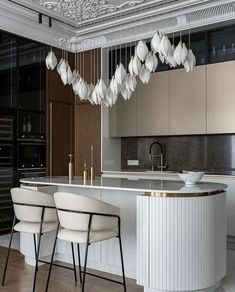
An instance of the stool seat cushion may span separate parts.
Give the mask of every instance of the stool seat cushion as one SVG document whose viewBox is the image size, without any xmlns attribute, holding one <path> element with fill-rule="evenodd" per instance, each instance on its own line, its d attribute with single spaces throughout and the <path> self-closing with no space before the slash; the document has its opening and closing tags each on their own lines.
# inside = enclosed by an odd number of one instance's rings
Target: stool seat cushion
<svg viewBox="0 0 235 292">
<path fill-rule="evenodd" d="M 101 215 L 93 215 L 92 218 L 91 228 L 93 231 L 108 230 L 112 230 L 118 228 L 118 218 L 113 216 L 120 216 L 120 209 L 115 206 L 99 200 L 81 195 L 63 192 L 56 192 L 54 195 L 56 207 L 57 207 L 58 215 L 61 226 L 66 229 L 81 231 L 87 231 L 90 214 L 86 214 L 76 213 L 76 211 L 81 212 L 95 213 Z M 111 215 L 110 217 L 102 216 L 102 214 Z M 66 209 L 67 211 L 62 210 Z"/>
<path fill-rule="evenodd" d="M 66 229 L 61 229 L 58 234 L 58 238 L 63 240 L 75 243 L 86 243 L 87 241 L 87 231 L 81 231 Z M 113 238 L 117 236 L 118 236 L 118 231 L 115 229 L 112 229 L 108 230 L 91 231 L 89 241 L 90 243 L 97 242 Z"/>
<path fill-rule="evenodd" d="M 40 223 L 36 223 L 20 221 L 20 222 L 15 225 L 14 228 L 15 231 L 28 233 L 39 234 L 40 230 Z M 55 231 L 57 228 L 58 222 L 44 222 L 42 228 L 42 233 L 50 232 L 51 231 Z"/>
</svg>

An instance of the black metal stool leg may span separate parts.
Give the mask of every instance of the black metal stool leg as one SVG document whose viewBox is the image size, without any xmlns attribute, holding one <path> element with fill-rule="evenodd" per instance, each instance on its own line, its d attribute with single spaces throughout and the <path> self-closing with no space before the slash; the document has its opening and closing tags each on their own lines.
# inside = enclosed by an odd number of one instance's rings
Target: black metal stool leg
<svg viewBox="0 0 235 292">
<path fill-rule="evenodd" d="M 13 236 L 15 223 L 16 221 L 16 217 L 14 216 L 12 227 L 11 232 L 9 244 L 7 256 L 5 264 L 4 272 L 2 282 L 2 286 L 4 286 L 5 282 L 5 278 L 7 270 L 8 264 L 10 253 L 11 247 Z"/>
<path fill-rule="evenodd" d="M 122 270 L 123 280 L 124 292 L 126 292 L 126 282 L 125 277 L 124 262 L 123 257 L 122 244 L 121 237 L 120 235 L 118 236 L 120 248 L 121 262 Z"/>
<path fill-rule="evenodd" d="M 49 269 L 47 281 L 46 285 L 46 289 L 45 291 L 47 292 L 49 287 L 49 283 L 52 269 L 53 262 L 55 251 L 57 241 L 57 237 L 59 229 L 59 226 L 61 225 L 58 224 L 56 233 L 55 238 L 54 244 L 52 252 L 51 260 Z"/>
<path fill-rule="evenodd" d="M 82 284 L 82 277 L 81 264 L 80 249 L 79 243 L 77 243 L 77 248 L 78 258 L 79 270 L 80 280 L 80 284 Z"/>
<path fill-rule="evenodd" d="M 84 292 L 85 286 L 86 270 L 87 266 L 88 252 L 89 246 L 90 244 L 89 240 L 90 242 L 90 236 L 91 226 L 92 218 L 92 214 L 90 214 L 89 219 L 88 227 L 87 236 L 86 247 L 85 256 L 83 276 L 82 285 L 82 292 Z"/>
<path fill-rule="evenodd" d="M 38 245 L 36 253 L 36 262 L 34 274 L 33 291 L 34 292 L 35 292 L 36 284 L 37 275 L 38 269 L 38 264 L 40 249 L 42 233 L 43 220 L 44 218 L 45 207 L 43 207 L 42 210 L 41 219 L 40 223 L 39 234 Z M 35 240 L 36 242 L 36 239 Z"/>
<path fill-rule="evenodd" d="M 74 249 L 73 243 L 71 242 L 72 255 L 73 261 L 74 275 L 75 281 L 77 284 L 77 279 L 76 266 L 75 262 Z"/>
<path fill-rule="evenodd" d="M 37 253 L 36 240 L 36 234 L 33 234 L 34 245 L 35 255 L 35 264 L 36 266 Z M 37 270 L 38 272 L 38 268 L 37 266 Z"/>
<path fill-rule="evenodd" d="M 122 272 L 123 280 L 124 292 L 126 292 L 126 285 L 125 274 L 124 265 L 123 252 L 122 248 L 121 233 L 121 220 L 119 216 L 118 221 L 118 235 L 120 250 L 121 262 Z"/>
<path fill-rule="evenodd" d="M 36 262 L 34 274 L 33 290 L 33 292 L 34 292 L 36 287 L 36 283 L 38 268 L 38 264 L 39 256 L 41 241 L 42 233 L 40 233 L 39 236 L 38 242 L 38 246 L 36 256 Z"/>
<path fill-rule="evenodd" d="M 85 284 L 86 272 L 87 265 L 88 253 L 88 249 L 90 244 L 88 242 L 86 245 L 85 259 L 84 264 L 83 278 L 82 283 L 82 292 L 84 292 L 85 288 Z"/>
</svg>

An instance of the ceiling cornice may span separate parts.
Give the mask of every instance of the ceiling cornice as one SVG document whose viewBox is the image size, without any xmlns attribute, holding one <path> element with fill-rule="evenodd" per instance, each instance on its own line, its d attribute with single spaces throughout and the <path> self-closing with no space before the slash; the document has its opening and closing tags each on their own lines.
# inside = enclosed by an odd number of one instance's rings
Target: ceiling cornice
<svg viewBox="0 0 235 292">
<path fill-rule="evenodd" d="M 60 47 L 58 40 L 61 36 L 61 25 L 55 22 L 54 22 L 52 27 L 49 27 L 48 23 L 48 19 L 44 18 L 42 24 L 38 24 L 38 14 L 36 13 L 18 6 L 11 3 L 7 0 L 0 0 L 1 9 L 0 10 L 0 29 L 3 30 L 43 43 L 57 47 Z M 74 30 L 68 29 L 68 36 L 73 36 Z"/>
<path fill-rule="evenodd" d="M 227 21 L 233 21 L 235 18 L 235 1 L 229 0 L 186 0 L 178 0 L 170 3 L 166 13 L 166 6 L 158 6 L 162 0 L 157 1 L 149 1 L 140 5 L 142 7 L 135 8 L 135 12 L 116 17 L 111 13 L 103 17 L 102 22 L 100 17 L 93 21 L 93 25 L 88 21 L 84 21 L 82 26 L 77 31 L 68 26 L 66 29 L 66 39 L 71 40 L 69 50 L 74 51 L 86 50 L 98 47 L 106 47 L 123 43 L 151 37 L 157 29 L 167 33 L 176 32 L 182 30 L 200 28 L 213 24 L 218 24 Z M 59 43 L 59 38 L 62 42 L 63 35 L 62 32 L 64 28 L 61 23 L 54 20 L 51 29 L 48 25 L 48 19 L 45 17 L 42 24 L 38 24 L 38 14 L 34 12 L 13 4 L 7 0 L 0 0 L 1 5 L 0 16 L 0 29 L 1 29 L 57 47 L 61 47 Z M 40 4 L 36 6 L 40 6 L 40 11 L 54 17 L 59 16 L 53 11 L 42 9 Z M 35 8 L 35 4 L 30 0 L 21 0 L 24 5 L 29 2 L 31 7 Z M 68 19 L 69 23 L 75 23 Z"/>
</svg>

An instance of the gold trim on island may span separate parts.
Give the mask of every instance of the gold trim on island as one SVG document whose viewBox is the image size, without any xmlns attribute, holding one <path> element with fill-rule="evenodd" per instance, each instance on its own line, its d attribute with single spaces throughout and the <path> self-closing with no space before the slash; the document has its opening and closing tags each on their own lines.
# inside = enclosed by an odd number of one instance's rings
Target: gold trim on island
<svg viewBox="0 0 235 292">
<path fill-rule="evenodd" d="M 175 193 L 157 192 L 145 192 L 143 196 L 154 197 L 171 198 L 184 198 L 191 197 L 189 198 L 196 197 L 200 197 L 211 196 L 227 192 L 224 190 L 218 190 L 216 191 L 211 192 L 191 193 Z"/>
</svg>

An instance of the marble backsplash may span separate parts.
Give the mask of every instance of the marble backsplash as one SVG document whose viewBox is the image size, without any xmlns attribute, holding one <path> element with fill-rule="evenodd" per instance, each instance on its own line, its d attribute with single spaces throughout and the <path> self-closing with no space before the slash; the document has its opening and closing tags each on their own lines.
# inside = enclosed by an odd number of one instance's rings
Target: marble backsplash
<svg viewBox="0 0 235 292">
<path fill-rule="evenodd" d="M 179 136 L 157 137 L 146 137 L 122 138 L 121 143 L 121 165 L 123 170 L 151 170 L 152 163 L 149 159 L 149 148 L 152 142 L 158 141 L 163 147 L 165 163 L 167 166 L 167 170 L 187 170 L 211 172 L 225 173 L 228 172 L 235 171 L 235 134 L 233 135 L 209 135 Z M 139 160 L 139 166 L 127 166 L 127 160 Z M 155 154 L 159 154 L 160 150 L 156 144 L 151 151 Z M 154 162 L 156 166 L 160 163 L 157 157 Z"/>
</svg>

